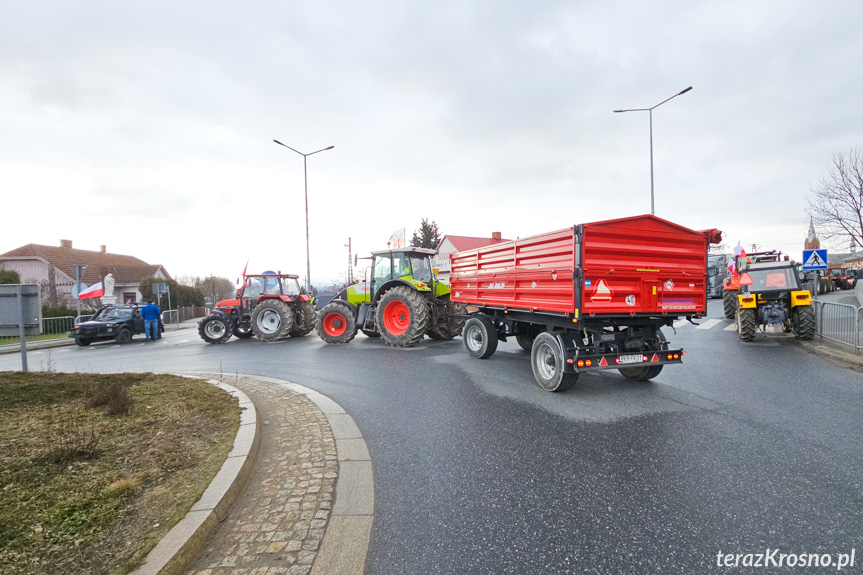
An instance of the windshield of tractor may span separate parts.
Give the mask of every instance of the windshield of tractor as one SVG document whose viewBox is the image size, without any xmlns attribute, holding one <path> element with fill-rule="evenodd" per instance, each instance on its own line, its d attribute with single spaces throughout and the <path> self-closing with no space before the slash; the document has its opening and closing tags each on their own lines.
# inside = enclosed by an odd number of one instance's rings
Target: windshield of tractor
<svg viewBox="0 0 863 575">
<path fill-rule="evenodd" d="M 425 257 L 411 257 L 410 260 L 413 271 L 413 279 L 419 281 L 430 282 L 432 278 L 432 272 L 429 261 L 429 258 Z"/>
<path fill-rule="evenodd" d="M 393 255 L 394 269 L 394 277 L 398 278 L 411 275 L 410 257 L 403 253 L 399 253 Z"/>
<path fill-rule="evenodd" d="M 298 280 L 294 278 L 282 278 L 282 282 L 284 293 L 284 295 L 295 296 L 300 295 L 301 292 Z"/>
<path fill-rule="evenodd" d="M 839 277 L 843 275 L 843 273 L 842 269 L 834 269 L 836 268 L 829 270 L 830 274 L 834 277 Z"/>
<path fill-rule="evenodd" d="M 753 269 L 744 270 L 752 280 L 752 284 L 748 287 L 748 291 L 755 292 L 774 290 L 799 290 L 799 286 L 796 273 L 794 268 L 788 267 L 783 268 Z"/>
</svg>

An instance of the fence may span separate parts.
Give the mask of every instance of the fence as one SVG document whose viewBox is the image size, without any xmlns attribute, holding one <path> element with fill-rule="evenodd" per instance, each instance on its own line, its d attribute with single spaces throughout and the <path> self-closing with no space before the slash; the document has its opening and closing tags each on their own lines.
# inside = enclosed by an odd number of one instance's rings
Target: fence
<svg viewBox="0 0 863 575">
<path fill-rule="evenodd" d="M 65 317 L 42 318 L 42 335 L 26 336 L 27 341 L 34 341 L 52 339 L 61 339 L 67 336 L 72 327 L 76 322 L 85 321 L 84 317 L 88 318 L 93 316 L 82 316 L 78 318 L 70 316 L 63 316 Z M 16 335 L 12 337 L 0 337 L 0 345 L 19 343 L 19 339 Z"/>
<path fill-rule="evenodd" d="M 863 339 L 860 334 L 863 323 L 861 319 L 861 311 L 863 307 L 857 307 L 853 305 L 828 302 L 815 301 L 816 319 L 816 334 L 821 338 L 847 346 L 855 352 L 859 353 Z"/>
</svg>

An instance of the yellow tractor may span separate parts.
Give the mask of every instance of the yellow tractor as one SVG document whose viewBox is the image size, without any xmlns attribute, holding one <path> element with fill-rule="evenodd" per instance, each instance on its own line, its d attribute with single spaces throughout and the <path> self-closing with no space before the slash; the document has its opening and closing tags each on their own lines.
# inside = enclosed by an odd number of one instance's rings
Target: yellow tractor
<svg viewBox="0 0 863 575">
<path fill-rule="evenodd" d="M 812 340 L 816 330 L 816 318 L 810 292 L 800 286 L 795 262 L 785 261 L 753 262 L 744 262 L 739 272 L 739 290 L 736 314 L 737 331 L 741 340 L 746 341 L 753 340 L 759 327 L 764 334 L 769 325 L 781 325 L 785 333 L 793 332 L 797 338 L 804 340 Z"/>
</svg>

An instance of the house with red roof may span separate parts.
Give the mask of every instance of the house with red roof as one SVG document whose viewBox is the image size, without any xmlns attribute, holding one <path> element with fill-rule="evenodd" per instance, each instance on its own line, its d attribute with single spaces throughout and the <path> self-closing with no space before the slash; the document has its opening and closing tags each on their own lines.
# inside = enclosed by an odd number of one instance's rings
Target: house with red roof
<svg viewBox="0 0 863 575">
<path fill-rule="evenodd" d="M 30 244 L 0 254 L 0 268 L 16 271 L 23 283 L 34 283 L 42 286 L 43 303 L 50 305 L 72 305 L 75 301 L 71 293 L 75 282 L 74 266 L 81 265 L 87 266 L 81 279 L 85 284 L 90 285 L 100 282 L 110 273 L 114 280 L 114 294 L 117 302 L 130 303 L 139 303 L 146 297 L 137 289 L 144 278 L 172 279 L 164 267 L 158 264 L 153 265 L 133 256 L 109 253 L 103 244 L 98 251 L 74 249 L 70 240 L 60 240 L 60 247 Z"/>
<path fill-rule="evenodd" d="M 434 268 L 438 270 L 437 274 L 437 278 L 448 283 L 450 272 L 450 254 L 479 248 L 507 241 L 509 240 L 501 238 L 501 232 L 493 232 L 490 237 L 473 237 L 467 236 L 445 235 L 441 240 L 437 248 L 438 252 L 433 261 Z"/>
</svg>

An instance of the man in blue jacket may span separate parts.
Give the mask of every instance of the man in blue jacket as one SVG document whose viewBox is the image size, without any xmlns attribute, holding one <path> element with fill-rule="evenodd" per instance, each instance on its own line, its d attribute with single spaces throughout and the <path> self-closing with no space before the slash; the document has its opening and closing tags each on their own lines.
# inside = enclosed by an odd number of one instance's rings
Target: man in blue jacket
<svg viewBox="0 0 863 575">
<path fill-rule="evenodd" d="M 159 307 L 154 304 L 152 300 L 148 300 L 147 305 L 141 309 L 141 316 L 144 320 L 145 334 L 147 342 L 148 341 L 159 339 L 161 335 L 159 332 L 159 319 L 161 315 L 161 311 Z"/>
</svg>

